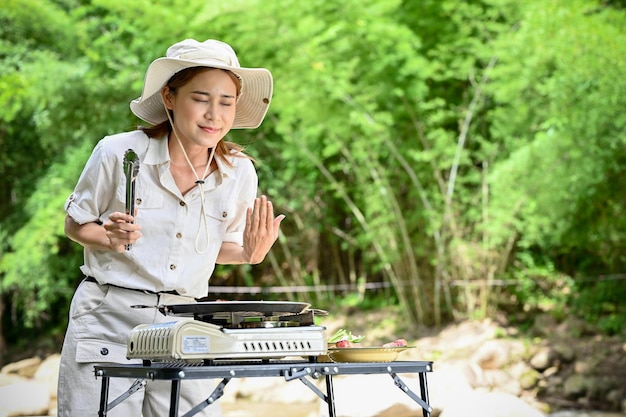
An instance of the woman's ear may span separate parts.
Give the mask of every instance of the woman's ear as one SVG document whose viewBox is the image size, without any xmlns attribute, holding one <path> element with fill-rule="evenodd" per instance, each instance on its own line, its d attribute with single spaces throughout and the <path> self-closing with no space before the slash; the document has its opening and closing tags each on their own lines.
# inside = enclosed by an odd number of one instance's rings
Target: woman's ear
<svg viewBox="0 0 626 417">
<path fill-rule="evenodd" d="M 173 95 L 171 91 L 168 86 L 166 86 L 162 88 L 161 93 L 162 99 L 164 104 L 167 109 L 172 110 L 173 108 L 172 97 Z"/>
</svg>

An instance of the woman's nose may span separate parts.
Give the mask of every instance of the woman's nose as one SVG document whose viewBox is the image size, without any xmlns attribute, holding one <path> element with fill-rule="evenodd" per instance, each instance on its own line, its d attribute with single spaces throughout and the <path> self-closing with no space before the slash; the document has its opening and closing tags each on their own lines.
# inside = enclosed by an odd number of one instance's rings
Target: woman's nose
<svg viewBox="0 0 626 417">
<path fill-rule="evenodd" d="M 204 116 L 206 119 L 213 120 L 217 117 L 216 106 L 214 105 L 208 105 L 206 110 Z"/>
</svg>

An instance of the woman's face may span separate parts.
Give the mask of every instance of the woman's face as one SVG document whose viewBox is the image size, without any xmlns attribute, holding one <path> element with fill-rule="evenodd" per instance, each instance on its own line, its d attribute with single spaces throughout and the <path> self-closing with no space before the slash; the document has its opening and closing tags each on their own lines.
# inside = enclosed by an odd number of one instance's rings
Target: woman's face
<svg viewBox="0 0 626 417">
<path fill-rule="evenodd" d="M 237 87 L 231 76 L 221 69 L 211 69 L 199 73 L 191 79 L 191 81 L 179 88 L 174 92 L 164 89 L 164 97 L 167 108 L 173 111 L 173 122 L 177 133 L 186 148 L 190 150 L 194 147 L 206 149 L 215 147 L 219 141 L 223 139 L 233 125 L 236 109 Z"/>
</svg>

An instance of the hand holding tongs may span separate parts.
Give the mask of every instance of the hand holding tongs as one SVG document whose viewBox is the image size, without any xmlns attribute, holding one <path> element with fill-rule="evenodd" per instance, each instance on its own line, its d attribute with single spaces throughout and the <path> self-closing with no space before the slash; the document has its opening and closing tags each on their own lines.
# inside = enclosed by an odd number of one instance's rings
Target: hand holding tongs
<svg viewBox="0 0 626 417">
<path fill-rule="evenodd" d="M 123 163 L 126 180 L 126 189 L 125 206 L 126 214 L 129 214 L 134 217 L 135 215 L 135 186 L 137 175 L 138 175 L 140 162 L 138 156 L 134 150 L 128 149 L 125 153 Z M 132 244 L 125 245 L 126 250 L 131 250 Z"/>
</svg>

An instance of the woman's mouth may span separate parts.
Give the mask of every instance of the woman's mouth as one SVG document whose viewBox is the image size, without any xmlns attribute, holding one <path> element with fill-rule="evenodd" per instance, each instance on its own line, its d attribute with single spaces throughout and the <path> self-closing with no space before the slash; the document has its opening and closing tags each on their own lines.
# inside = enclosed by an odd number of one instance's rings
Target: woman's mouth
<svg viewBox="0 0 626 417">
<path fill-rule="evenodd" d="M 209 133 L 213 134 L 219 132 L 220 129 L 212 127 L 204 126 L 200 126 L 201 129 L 206 132 Z"/>
</svg>

